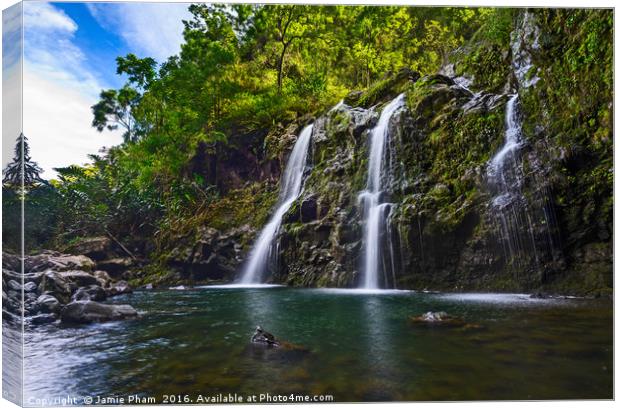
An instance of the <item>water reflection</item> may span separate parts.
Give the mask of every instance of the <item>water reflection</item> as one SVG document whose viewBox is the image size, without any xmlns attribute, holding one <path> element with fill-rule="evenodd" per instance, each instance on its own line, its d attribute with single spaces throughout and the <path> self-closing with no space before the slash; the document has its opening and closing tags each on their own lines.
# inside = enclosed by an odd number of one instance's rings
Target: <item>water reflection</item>
<svg viewBox="0 0 620 408">
<path fill-rule="evenodd" d="M 392 389 L 389 379 L 395 377 L 394 372 L 396 365 L 394 360 L 398 357 L 399 353 L 394 347 L 394 341 L 390 325 L 388 321 L 391 315 L 389 306 L 390 296 L 372 295 L 361 298 L 362 305 L 359 320 L 365 331 L 366 367 L 368 374 L 368 389 L 364 391 L 368 400 L 379 400 L 392 399 L 393 394 L 396 390 Z"/>
<path fill-rule="evenodd" d="M 310 290 L 277 287 L 273 288 L 216 288 L 180 291 L 136 292 L 133 297 L 113 300 L 131 304 L 144 315 L 135 320 L 70 328 L 44 326 L 27 332 L 25 356 L 27 396 L 39 397 L 66 394 L 128 394 L 153 395 L 202 392 L 291 393 L 333 394 L 337 401 L 554 398 L 607 398 L 611 396 L 613 374 L 611 308 L 610 303 L 595 303 L 583 300 L 532 300 L 519 295 L 435 295 L 406 292 L 362 293 L 351 291 Z M 430 311 L 443 311 L 482 326 L 482 330 L 467 330 L 409 325 L 408 317 Z M 281 339 L 300 347 L 291 349 L 256 347 L 249 340 L 257 324 Z"/>
</svg>

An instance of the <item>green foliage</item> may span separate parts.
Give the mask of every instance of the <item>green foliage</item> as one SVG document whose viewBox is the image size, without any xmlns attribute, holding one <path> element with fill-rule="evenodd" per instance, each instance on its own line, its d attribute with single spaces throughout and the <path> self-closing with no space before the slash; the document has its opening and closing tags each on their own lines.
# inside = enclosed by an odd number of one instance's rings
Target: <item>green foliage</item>
<svg viewBox="0 0 620 408">
<path fill-rule="evenodd" d="M 457 75 L 467 75 L 473 78 L 473 88 L 486 90 L 484 91 L 499 93 L 509 80 L 512 70 L 510 55 L 510 36 L 514 28 L 515 9 L 507 8 L 494 8 L 492 9 L 480 9 L 480 16 L 481 26 L 464 48 L 455 54 L 454 59 L 456 59 L 455 70 Z"/>
<path fill-rule="evenodd" d="M 554 192 L 555 200 L 564 211 L 561 222 L 567 230 L 580 232 L 572 235 L 566 245 L 579 245 L 608 236 L 613 224 L 613 126 L 611 118 L 613 114 L 613 10 L 536 10 L 535 14 L 537 23 L 545 35 L 541 37 L 541 49 L 533 62 L 542 68 L 537 72 L 541 79 L 535 87 L 523 92 L 524 132 L 533 140 L 541 140 L 541 129 L 546 142 L 556 147 L 547 159 L 554 164 L 554 172 L 558 175 Z"/>
</svg>

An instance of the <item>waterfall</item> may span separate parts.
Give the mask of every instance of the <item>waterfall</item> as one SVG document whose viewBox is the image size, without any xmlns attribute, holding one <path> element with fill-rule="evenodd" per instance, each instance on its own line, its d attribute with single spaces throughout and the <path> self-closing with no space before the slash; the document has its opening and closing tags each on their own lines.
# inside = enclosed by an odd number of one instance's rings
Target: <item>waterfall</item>
<svg viewBox="0 0 620 408">
<path fill-rule="evenodd" d="M 518 94 L 514 94 L 509 100 L 506 106 L 505 121 L 505 141 L 503 146 L 494 156 L 491 160 L 489 166 L 489 175 L 491 180 L 497 185 L 502 185 L 503 189 L 508 189 L 506 177 L 508 176 L 508 171 L 507 166 L 510 166 L 515 160 L 515 154 L 521 145 L 522 139 L 521 125 L 518 116 L 518 107 L 517 109 Z"/>
<path fill-rule="evenodd" d="M 308 125 L 301 132 L 295 144 L 281 179 L 281 187 L 278 201 L 275 212 L 260 234 L 251 252 L 249 260 L 244 270 L 240 283 L 243 284 L 252 284 L 261 283 L 264 277 L 264 273 L 269 267 L 270 256 L 274 246 L 273 244 L 281 224 L 283 216 L 289 209 L 301 193 L 309 146 L 312 134 L 313 125 Z"/>
<path fill-rule="evenodd" d="M 518 263 L 520 258 L 515 256 L 517 252 L 526 249 L 522 232 L 527 228 L 531 242 L 531 248 L 536 258 L 538 258 L 534 236 L 531 216 L 528 210 L 528 204 L 522 192 L 523 178 L 523 172 L 521 166 L 520 150 L 523 144 L 521 122 L 519 114 L 518 94 L 514 94 L 509 100 L 506 106 L 505 121 L 505 141 L 502 147 L 489 162 L 487 176 L 492 191 L 495 195 L 491 203 L 491 208 L 498 223 L 498 231 L 507 258 Z"/>
<path fill-rule="evenodd" d="M 404 106 L 404 94 L 401 94 L 384 108 L 377 124 L 371 131 L 370 138 L 368 169 L 366 189 L 359 194 L 359 198 L 363 206 L 365 215 L 364 248 L 364 262 L 363 266 L 364 278 L 360 283 L 360 287 L 366 289 L 379 289 L 379 272 L 382 266 L 382 253 L 381 236 L 389 234 L 386 225 L 392 203 L 383 202 L 387 186 L 385 185 L 387 180 L 385 166 L 386 147 L 388 143 L 390 118 Z M 382 267 L 385 269 L 385 262 Z"/>
</svg>

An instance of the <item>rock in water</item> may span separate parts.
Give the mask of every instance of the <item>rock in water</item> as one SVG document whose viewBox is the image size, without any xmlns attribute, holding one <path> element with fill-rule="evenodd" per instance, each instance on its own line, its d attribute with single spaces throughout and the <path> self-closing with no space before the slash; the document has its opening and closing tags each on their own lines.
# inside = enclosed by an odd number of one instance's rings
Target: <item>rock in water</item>
<svg viewBox="0 0 620 408">
<path fill-rule="evenodd" d="M 418 326 L 431 327 L 457 328 L 462 330 L 479 329 L 483 329 L 484 327 L 478 324 L 472 323 L 468 323 L 461 318 L 450 315 L 444 311 L 436 312 L 430 311 L 419 316 L 413 316 L 409 318 L 411 323 L 418 325 Z"/>
<path fill-rule="evenodd" d="M 39 314 L 27 319 L 27 322 L 32 325 L 40 325 L 48 323 L 52 323 L 56 321 L 57 320 L 57 316 L 53 313 L 48 313 L 44 314 Z"/>
<path fill-rule="evenodd" d="M 449 324 L 453 324 L 461 321 L 461 320 L 451 316 L 446 313 L 442 311 L 438 312 L 429 311 L 419 316 L 410 317 L 410 320 L 414 323 L 424 323 L 431 324 L 438 323 Z"/>
<path fill-rule="evenodd" d="M 38 293 L 44 293 L 49 292 L 62 303 L 67 303 L 70 299 L 72 292 L 72 288 L 69 281 L 68 281 L 57 272 L 50 270 L 44 273 L 38 288 Z"/>
<path fill-rule="evenodd" d="M 108 293 L 111 296 L 119 295 L 128 293 L 132 293 L 132 289 L 126 281 L 121 280 L 113 284 L 111 284 Z"/>
<path fill-rule="evenodd" d="M 271 347 L 280 347 L 280 342 L 272 334 L 263 330 L 261 326 L 256 326 L 256 330 L 251 339 L 251 343 L 258 343 L 267 345 Z"/>
<path fill-rule="evenodd" d="M 445 312 L 427 312 L 422 316 L 425 321 L 433 322 L 434 321 L 442 321 L 450 318 L 448 314 Z"/>
<path fill-rule="evenodd" d="M 53 296 L 49 294 L 43 294 L 38 297 L 36 302 L 39 307 L 42 311 L 47 312 L 55 313 L 59 312 L 62 306 L 60 302 Z"/>
<path fill-rule="evenodd" d="M 113 320 L 121 320 L 134 317 L 138 315 L 136 310 L 129 305 L 113 305 L 103 304 L 92 301 L 73 301 L 65 306 L 62 310 L 61 315 L 61 321 L 65 323 L 82 323 L 101 322 Z"/>
</svg>

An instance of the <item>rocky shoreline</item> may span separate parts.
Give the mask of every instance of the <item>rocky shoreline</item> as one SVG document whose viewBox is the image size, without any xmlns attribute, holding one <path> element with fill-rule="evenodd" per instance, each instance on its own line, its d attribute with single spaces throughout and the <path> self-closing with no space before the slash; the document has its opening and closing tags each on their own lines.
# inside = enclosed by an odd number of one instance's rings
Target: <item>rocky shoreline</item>
<svg viewBox="0 0 620 408">
<path fill-rule="evenodd" d="M 128 267 L 133 263 L 132 259 L 115 257 L 111 242 L 105 238 L 94 238 L 80 242 L 79 248 L 68 248 L 72 254 L 46 250 L 36 255 L 23 257 L 23 277 L 19 272 L 22 268 L 22 261 L 19 256 L 4 252 L 2 258 L 2 274 L 3 318 L 9 322 L 19 322 L 22 308 L 21 303 L 23 290 L 23 302 L 24 324 L 35 325 L 57 322 L 76 324 L 124 319 L 138 316 L 137 310 L 128 305 L 106 304 L 101 302 L 114 296 L 132 293 L 133 289 L 124 278 L 128 277 Z M 77 249 L 84 254 L 75 255 Z"/>
</svg>

